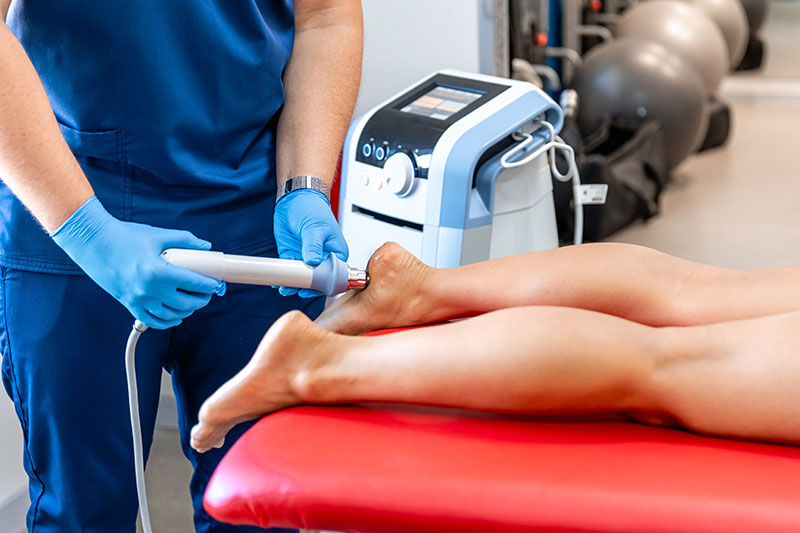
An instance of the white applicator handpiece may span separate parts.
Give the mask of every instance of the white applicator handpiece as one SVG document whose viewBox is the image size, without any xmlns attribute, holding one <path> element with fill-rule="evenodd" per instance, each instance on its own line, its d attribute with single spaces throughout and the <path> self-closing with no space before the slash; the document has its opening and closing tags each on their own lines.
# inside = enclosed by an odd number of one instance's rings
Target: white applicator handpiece
<svg viewBox="0 0 800 533">
<path fill-rule="evenodd" d="M 366 271 L 352 268 L 332 254 L 325 261 L 314 267 L 305 264 L 301 261 L 236 255 L 227 255 L 220 252 L 172 248 L 162 252 L 163 259 L 170 263 L 225 282 L 259 285 L 281 286 L 316 290 L 327 296 L 333 296 L 351 289 L 364 289 L 370 280 Z M 134 452 L 134 464 L 142 524 L 144 533 L 152 533 L 144 477 L 144 464 L 135 370 L 135 348 L 140 336 L 148 327 L 136 320 L 126 347 L 126 373 Z"/>
<path fill-rule="evenodd" d="M 368 281 L 367 271 L 352 268 L 332 254 L 325 261 L 314 267 L 307 265 L 301 261 L 249 256 L 231 255 L 220 252 L 172 248 L 161 253 L 163 259 L 170 263 L 225 282 L 314 289 L 330 297 L 342 293 L 349 289 L 364 289 Z"/>
</svg>

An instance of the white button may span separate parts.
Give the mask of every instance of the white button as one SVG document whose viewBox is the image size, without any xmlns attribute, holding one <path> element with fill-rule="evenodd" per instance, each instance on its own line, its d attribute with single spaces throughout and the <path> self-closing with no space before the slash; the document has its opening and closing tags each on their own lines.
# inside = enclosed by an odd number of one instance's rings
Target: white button
<svg viewBox="0 0 800 533">
<path fill-rule="evenodd" d="M 369 185 L 370 181 L 370 179 L 368 175 L 364 175 L 362 179 L 362 183 L 365 187 Z"/>
</svg>

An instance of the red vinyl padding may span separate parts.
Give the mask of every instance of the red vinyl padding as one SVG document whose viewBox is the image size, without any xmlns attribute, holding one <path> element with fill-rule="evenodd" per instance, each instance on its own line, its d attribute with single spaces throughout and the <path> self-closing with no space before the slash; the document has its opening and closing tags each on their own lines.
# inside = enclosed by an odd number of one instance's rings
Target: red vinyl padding
<svg viewBox="0 0 800 533">
<path fill-rule="evenodd" d="M 769 532 L 800 531 L 800 448 L 704 437 L 679 430 L 656 428 L 614 419 L 515 417 L 416 407 L 369 406 L 297 407 L 268 415 L 247 432 L 228 453 L 215 472 L 205 493 L 205 507 L 213 517 L 230 523 L 356 532 L 515 532 L 532 530 L 642 532 Z"/>
</svg>

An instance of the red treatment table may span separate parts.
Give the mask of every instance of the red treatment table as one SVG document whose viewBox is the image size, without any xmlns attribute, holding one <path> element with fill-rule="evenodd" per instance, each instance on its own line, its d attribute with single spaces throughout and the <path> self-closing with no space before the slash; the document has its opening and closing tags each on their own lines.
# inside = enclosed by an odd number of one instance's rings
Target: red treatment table
<svg viewBox="0 0 800 533">
<path fill-rule="evenodd" d="M 212 516 L 225 522 L 271 527 L 291 527 L 364 533 L 449 532 L 591 531 L 624 532 L 800 532 L 800 448 L 705 437 L 679 430 L 649 427 L 615 418 L 574 418 L 516 417 L 452 410 L 375 404 L 331 407 L 302 406 L 265 416 L 236 443 L 217 468 L 205 493 L 205 507 Z"/>
</svg>

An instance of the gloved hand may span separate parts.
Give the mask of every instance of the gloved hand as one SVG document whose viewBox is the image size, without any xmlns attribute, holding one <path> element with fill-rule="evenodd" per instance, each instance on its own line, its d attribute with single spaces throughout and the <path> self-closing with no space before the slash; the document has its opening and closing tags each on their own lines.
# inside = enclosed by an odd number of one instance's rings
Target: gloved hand
<svg viewBox="0 0 800 533">
<path fill-rule="evenodd" d="M 117 220 L 106 211 L 94 195 L 72 214 L 50 237 L 101 287 L 122 303 L 139 321 L 152 328 L 166 329 L 177 325 L 196 310 L 205 306 L 214 293 L 223 294 L 226 285 L 222 282 L 170 264 L 160 257 L 162 251 L 170 247 L 208 250 L 212 245 L 185 231 L 171 230 Z"/>
<path fill-rule="evenodd" d="M 310 189 L 297 189 L 282 197 L 275 206 L 274 217 L 274 233 L 280 258 L 284 259 L 301 260 L 308 265 L 317 266 L 332 253 L 345 262 L 349 254 L 348 247 L 337 222 L 330 208 L 330 204 L 325 195 L 318 191 Z M 302 297 L 308 298 L 320 296 L 320 292 L 308 289 L 280 287 L 279 291 L 282 296 L 297 294 Z"/>
</svg>

